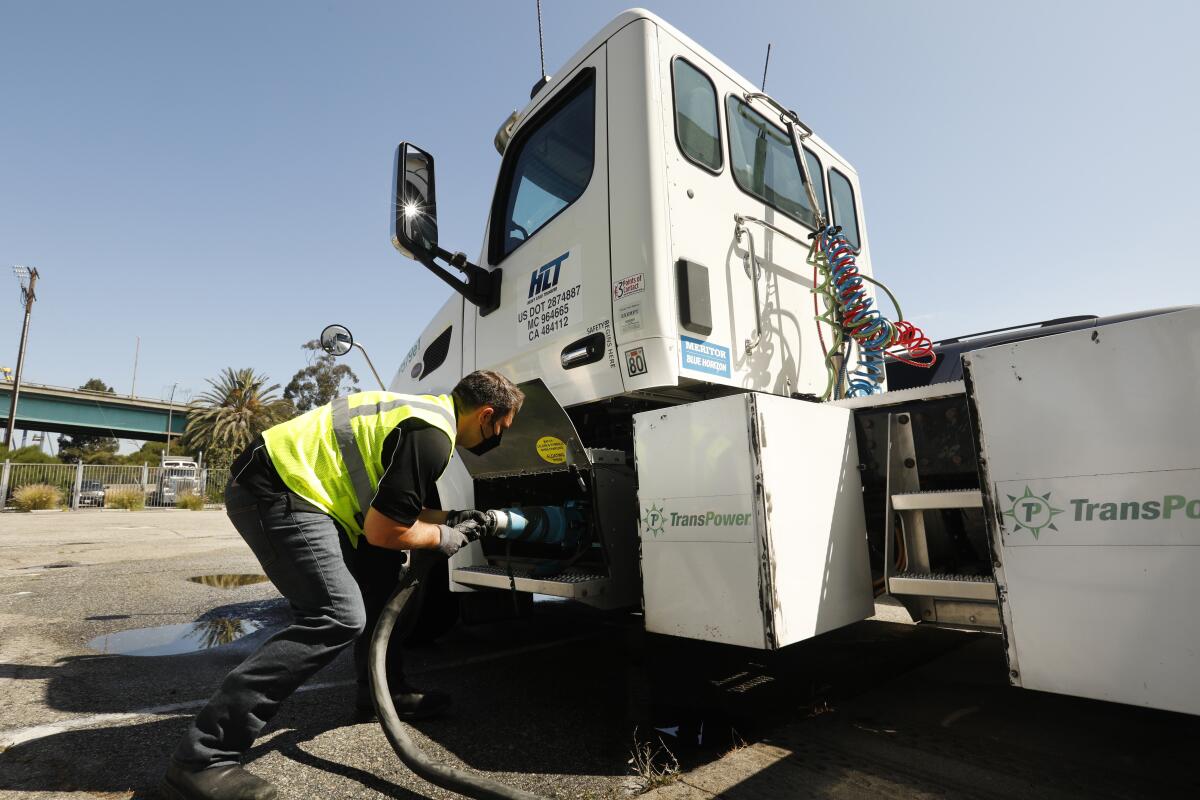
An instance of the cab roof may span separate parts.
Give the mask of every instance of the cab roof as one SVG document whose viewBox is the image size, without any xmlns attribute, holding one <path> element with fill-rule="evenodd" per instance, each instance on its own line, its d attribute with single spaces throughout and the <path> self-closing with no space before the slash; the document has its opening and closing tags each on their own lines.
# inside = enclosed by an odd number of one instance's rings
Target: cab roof
<svg viewBox="0 0 1200 800">
<path fill-rule="evenodd" d="M 674 37 L 747 92 L 757 92 L 760 88 L 740 74 L 726 63 L 661 17 L 643 8 L 631 8 L 618 14 L 565 62 L 549 83 L 535 94 L 521 111 L 513 130 L 517 130 L 530 116 L 561 85 L 564 78 L 572 74 L 576 67 L 604 43 L 630 24 L 642 20 L 649 21 Z M 853 166 L 815 133 L 811 138 L 825 150 L 854 173 Z M 791 107 L 786 103 L 780 102 L 785 107 Z"/>
</svg>

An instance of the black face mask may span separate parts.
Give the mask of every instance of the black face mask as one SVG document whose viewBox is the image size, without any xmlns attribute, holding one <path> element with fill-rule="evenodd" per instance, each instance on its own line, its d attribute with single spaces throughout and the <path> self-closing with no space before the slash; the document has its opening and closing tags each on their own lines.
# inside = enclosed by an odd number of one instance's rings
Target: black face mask
<svg viewBox="0 0 1200 800">
<path fill-rule="evenodd" d="M 474 446 L 466 448 L 468 451 L 477 456 L 482 456 L 489 452 L 500 445 L 503 432 L 492 435 L 491 437 L 485 437 L 481 442 Z M 481 425 L 481 437 L 483 434 L 483 429 Z"/>
</svg>

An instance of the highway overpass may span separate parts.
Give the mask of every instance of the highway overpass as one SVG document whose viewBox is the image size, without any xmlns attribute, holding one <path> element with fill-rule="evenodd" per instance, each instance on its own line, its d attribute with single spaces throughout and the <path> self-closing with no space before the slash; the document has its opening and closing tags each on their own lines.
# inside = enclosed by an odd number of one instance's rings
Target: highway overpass
<svg viewBox="0 0 1200 800">
<path fill-rule="evenodd" d="M 141 440 L 166 441 L 169 419 L 172 439 L 181 435 L 186 428 L 187 407 L 178 403 L 172 404 L 156 399 L 126 396 L 86 390 L 72 389 L 22 382 L 17 405 L 16 429 L 62 433 L 72 435 L 84 434 Z M 0 424 L 7 419 L 12 397 L 12 382 L 0 381 Z"/>
</svg>

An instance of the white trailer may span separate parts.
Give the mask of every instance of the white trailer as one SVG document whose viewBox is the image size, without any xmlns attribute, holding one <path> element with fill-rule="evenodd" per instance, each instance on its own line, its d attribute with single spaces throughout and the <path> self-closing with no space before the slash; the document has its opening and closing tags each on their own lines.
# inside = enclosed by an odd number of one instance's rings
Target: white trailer
<svg viewBox="0 0 1200 800">
<path fill-rule="evenodd" d="M 477 265 L 438 244 L 433 156 L 407 143 L 397 149 L 393 242 L 456 289 L 404 358 L 389 388 L 410 393 L 445 392 L 472 369 L 494 368 L 526 386 L 530 398 L 502 446 L 485 457 L 456 458 L 438 486 L 445 507 L 524 508 L 554 536 L 476 543 L 451 560 L 448 579 L 453 592 L 500 590 L 557 595 L 604 607 L 642 608 L 650 632 L 773 650 L 872 615 L 874 597 L 886 592 L 902 601 L 918 623 L 995 630 L 1005 637 L 1014 685 L 1200 714 L 1200 588 L 1200 426 L 1187 422 L 1200 386 L 1200 309 L 1192 308 L 968 352 L 965 379 L 901 391 L 850 391 L 842 364 L 859 361 L 861 347 L 831 349 L 814 316 L 814 292 L 823 289 L 808 243 L 827 220 L 841 227 L 865 282 L 861 297 L 874 301 L 870 250 L 855 169 L 780 104 L 670 25 L 644 10 L 623 12 L 577 52 L 496 134 L 500 173 Z"/>
</svg>

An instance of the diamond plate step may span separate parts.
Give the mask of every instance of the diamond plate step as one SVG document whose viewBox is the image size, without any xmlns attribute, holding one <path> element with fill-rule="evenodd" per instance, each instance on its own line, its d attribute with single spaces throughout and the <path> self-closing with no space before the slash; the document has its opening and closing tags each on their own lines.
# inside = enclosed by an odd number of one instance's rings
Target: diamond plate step
<svg viewBox="0 0 1200 800">
<path fill-rule="evenodd" d="M 610 580 L 607 576 L 571 569 L 550 577 L 533 577 L 528 566 L 514 566 L 513 572 L 516 589 L 520 591 L 580 600 L 602 594 L 607 590 Z M 451 579 L 460 584 L 482 588 L 510 589 L 510 581 L 506 568 L 497 566 L 484 565 L 454 569 Z"/>
<path fill-rule="evenodd" d="M 891 576 L 888 589 L 890 594 L 923 596 L 944 599 L 986 601 L 995 602 L 997 598 L 995 580 L 987 576 L 909 573 L 903 573 Z"/>
</svg>

